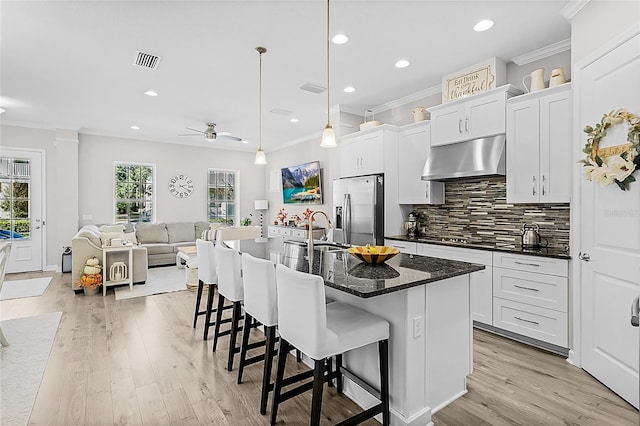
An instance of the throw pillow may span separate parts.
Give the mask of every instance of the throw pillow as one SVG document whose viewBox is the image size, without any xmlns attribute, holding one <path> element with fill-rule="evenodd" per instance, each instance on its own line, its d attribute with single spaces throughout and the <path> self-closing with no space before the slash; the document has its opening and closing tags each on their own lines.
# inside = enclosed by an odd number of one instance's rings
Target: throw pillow
<svg viewBox="0 0 640 426">
<path fill-rule="evenodd" d="M 102 245 L 106 246 L 110 246 L 111 244 L 111 240 L 115 238 L 122 238 L 124 234 L 117 232 L 101 232 L 100 235 L 100 239 L 102 243 Z"/>
<path fill-rule="evenodd" d="M 99 231 L 103 233 L 123 233 L 125 229 L 125 225 L 121 224 L 117 224 L 115 225 L 103 225 L 99 227 Z"/>
<path fill-rule="evenodd" d="M 123 242 L 127 242 L 136 245 L 138 244 L 138 242 L 136 238 L 135 232 L 131 232 L 129 233 L 124 233 L 122 234 L 122 238 Z"/>
<path fill-rule="evenodd" d="M 201 235 L 201 239 L 208 241 L 215 241 L 215 238 L 217 230 L 204 230 Z"/>
</svg>

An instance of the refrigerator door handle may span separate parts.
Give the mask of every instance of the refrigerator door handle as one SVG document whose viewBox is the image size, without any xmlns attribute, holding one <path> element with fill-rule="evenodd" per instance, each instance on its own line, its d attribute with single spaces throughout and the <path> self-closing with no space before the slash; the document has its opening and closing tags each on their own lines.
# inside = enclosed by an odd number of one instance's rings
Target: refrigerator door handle
<svg viewBox="0 0 640 426">
<path fill-rule="evenodd" d="M 351 199 L 350 194 L 346 193 L 344 197 L 344 223 L 343 227 L 345 236 L 344 235 L 344 239 L 346 244 L 351 244 Z"/>
</svg>

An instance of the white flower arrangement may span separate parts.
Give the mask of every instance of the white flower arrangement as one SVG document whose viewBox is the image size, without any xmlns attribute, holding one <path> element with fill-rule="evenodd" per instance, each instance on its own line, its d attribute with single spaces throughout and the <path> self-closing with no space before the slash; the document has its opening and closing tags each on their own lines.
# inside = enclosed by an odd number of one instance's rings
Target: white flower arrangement
<svg viewBox="0 0 640 426">
<path fill-rule="evenodd" d="M 587 180 L 598 182 L 602 188 L 615 182 L 622 191 L 628 189 L 628 185 L 636 180 L 633 174 L 640 166 L 640 157 L 637 152 L 640 147 L 640 117 L 622 109 L 603 115 L 601 122 L 596 124 L 595 128 L 590 126 L 585 127 L 584 132 L 588 134 L 587 142 L 583 151 L 587 155 L 586 159 L 581 161 L 585 167 L 585 176 Z M 609 127 L 627 122 L 628 126 L 627 144 L 617 147 L 619 154 L 603 159 L 598 153 L 600 140 L 605 137 Z"/>
</svg>

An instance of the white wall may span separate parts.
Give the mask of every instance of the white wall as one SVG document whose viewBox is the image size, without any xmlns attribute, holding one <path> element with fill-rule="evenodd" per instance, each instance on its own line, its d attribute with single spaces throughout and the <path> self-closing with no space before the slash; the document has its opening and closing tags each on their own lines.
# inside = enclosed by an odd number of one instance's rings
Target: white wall
<svg viewBox="0 0 640 426">
<path fill-rule="evenodd" d="M 625 30 L 640 22 L 640 2 L 636 0 L 627 1 L 603 0 L 591 0 L 572 20 L 572 63 L 577 63 L 599 49 Z"/>
<path fill-rule="evenodd" d="M 239 219 L 253 213 L 253 200 L 263 196 L 263 170 L 253 164 L 254 155 L 250 153 L 144 141 L 81 134 L 79 149 L 79 205 L 80 225 L 91 223 L 110 223 L 114 221 L 113 204 L 113 178 L 114 162 L 130 162 L 155 164 L 156 222 L 207 220 L 207 172 L 209 168 L 231 169 L 239 171 L 239 179 L 237 185 L 240 202 Z M 186 174 L 194 180 L 194 192 L 186 199 L 178 199 L 171 195 L 168 188 L 169 179 L 176 174 Z M 91 219 L 83 219 L 88 215 Z"/>
</svg>

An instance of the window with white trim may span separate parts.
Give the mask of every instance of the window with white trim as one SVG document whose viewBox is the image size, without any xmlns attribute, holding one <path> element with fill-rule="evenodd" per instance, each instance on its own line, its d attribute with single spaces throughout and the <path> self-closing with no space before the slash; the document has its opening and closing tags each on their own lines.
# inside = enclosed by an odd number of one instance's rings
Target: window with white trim
<svg viewBox="0 0 640 426">
<path fill-rule="evenodd" d="M 114 168 L 114 215 L 116 223 L 129 222 L 153 222 L 155 217 L 154 188 L 155 165 L 147 164 L 122 163 L 115 163 Z"/>
<path fill-rule="evenodd" d="M 208 221 L 232 225 L 236 224 L 237 200 L 236 198 L 237 194 L 236 188 L 237 176 L 237 171 L 217 169 L 208 169 Z"/>
</svg>

